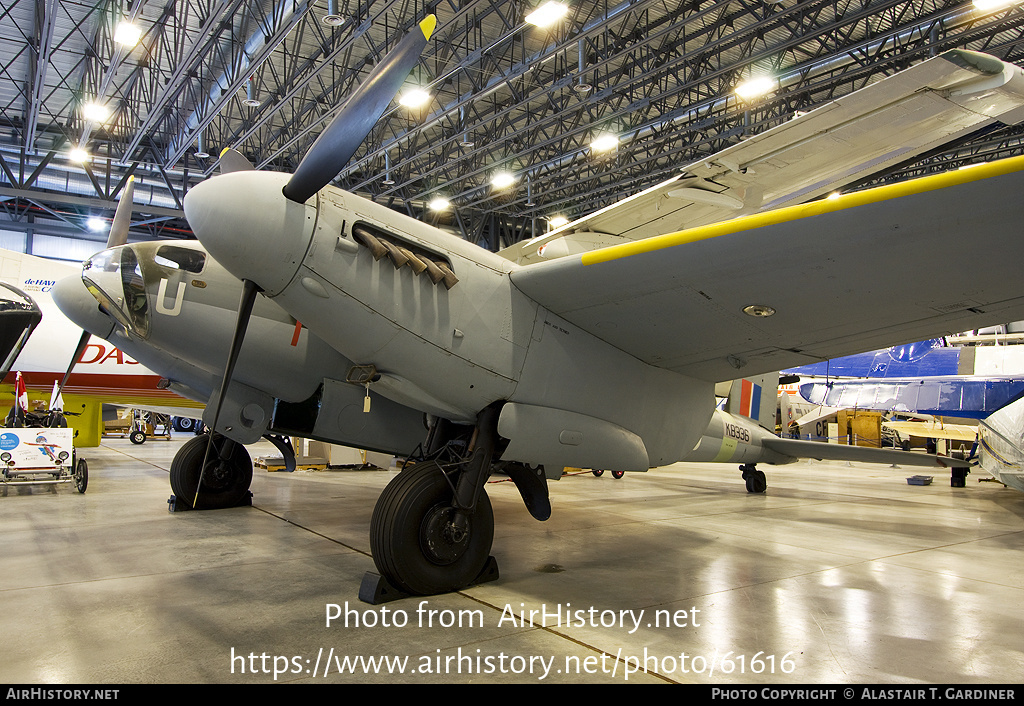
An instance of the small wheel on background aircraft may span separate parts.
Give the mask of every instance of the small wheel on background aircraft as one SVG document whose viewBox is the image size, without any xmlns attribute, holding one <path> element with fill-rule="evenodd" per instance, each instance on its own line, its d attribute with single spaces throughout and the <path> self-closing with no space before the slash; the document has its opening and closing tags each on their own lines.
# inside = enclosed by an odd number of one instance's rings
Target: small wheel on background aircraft
<svg viewBox="0 0 1024 706">
<path fill-rule="evenodd" d="M 603 475 L 604 474 L 604 470 L 592 470 L 593 475 L 597 477 L 599 477 Z"/>
<path fill-rule="evenodd" d="M 131 432 L 129 436 L 130 441 L 134 444 L 139 445 L 144 443 L 146 439 L 146 433 L 140 430 L 136 430 Z"/>
<path fill-rule="evenodd" d="M 612 471 L 611 473 L 613 478 L 617 479 L 621 479 L 624 475 L 624 471 Z"/>
<path fill-rule="evenodd" d="M 764 472 L 757 470 L 755 464 L 744 464 L 739 467 L 742 473 L 748 493 L 765 493 L 767 486 L 766 477 Z"/>
<path fill-rule="evenodd" d="M 88 467 L 85 459 L 78 459 L 74 471 L 74 479 L 76 488 L 80 494 L 85 494 L 88 484 Z"/>
</svg>

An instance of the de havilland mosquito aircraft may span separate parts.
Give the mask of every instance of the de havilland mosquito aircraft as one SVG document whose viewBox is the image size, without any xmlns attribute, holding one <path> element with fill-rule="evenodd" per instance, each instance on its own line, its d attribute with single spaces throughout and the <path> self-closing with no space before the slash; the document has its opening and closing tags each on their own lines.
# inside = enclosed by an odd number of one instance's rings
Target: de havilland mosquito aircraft
<svg viewBox="0 0 1024 706">
<path fill-rule="evenodd" d="M 243 445 L 274 431 L 406 455 L 419 443 L 414 459 L 382 492 L 371 519 L 371 548 L 376 566 L 388 583 L 409 594 L 452 591 L 477 581 L 488 562 L 494 521 L 483 483 L 497 469 L 513 478 L 534 518 L 550 515 L 547 484 L 565 465 L 634 472 L 696 458 L 783 462 L 800 454 L 795 447 L 772 447 L 767 435 L 715 415 L 715 385 L 839 355 L 1024 317 L 1024 287 L 1018 276 L 1024 157 L 790 207 L 908 156 L 904 150 L 872 155 L 872 138 L 848 151 L 860 167 L 840 168 L 841 159 L 816 158 L 801 179 L 790 179 L 788 196 L 769 194 L 773 172 L 785 172 L 814 136 L 839 148 L 860 135 L 865 121 L 830 103 L 851 140 L 811 127 L 811 135 L 767 133 L 757 165 L 721 157 L 702 161 L 682 182 L 647 191 L 625 204 L 631 224 L 650 212 L 664 234 L 612 232 L 613 212 L 560 232 L 560 255 L 492 252 L 330 185 L 399 89 L 434 27 L 432 15 L 411 31 L 361 85 L 310 149 L 293 175 L 255 171 L 236 161 L 186 194 L 185 213 L 202 246 L 182 242 L 124 246 L 101 252 L 85 263 L 82 279 L 59 283 L 54 296 L 69 317 L 165 376 L 171 388 L 208 403 L 204 419 L 216 433 L 187 442 L 171 464 L 174 494 L 198 509 L 230 506 L 246 493 L 253 472 Z M 925 85 L 890 100 L 888 118 L 921 116 L 928 128 L 901 133 L 919 152 L 994 119 L 1021 121 L 1022 70 L 985 55 L 953 51 L 920 65 Z M 959 257 L 967 246 L 983 278 L 965 279 Z M 237 301 L 237 322 L 228 342 L 222 314 Z M 804 282 L 799 292 L 779 284 L 792 279 Z M 760 172 L 770 187 L 749 181 Z"/>
</svg>

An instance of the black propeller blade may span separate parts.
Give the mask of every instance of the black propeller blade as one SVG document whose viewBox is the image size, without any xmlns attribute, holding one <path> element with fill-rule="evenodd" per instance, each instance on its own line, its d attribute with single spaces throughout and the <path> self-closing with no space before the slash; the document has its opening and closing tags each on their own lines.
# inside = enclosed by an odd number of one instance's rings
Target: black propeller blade
<svg viewBox="0 0 1024 706">
<path fill-rule="evenodd" d="M 348 100 L 325 131 L 316 140 L 283 190 L 284 196 L 302 204 L 333 179 L 351 157 L 387 107 L 417 61 L 436 24 L 436 18 L 431 14 L 400 41 L 398 45 L 371 73 L 367 79 Z M 259 288 L 253 281 L 243 280 L 243 288 L 230 349 L 219 391 L 211 401 L 215 406 L 209 437 L 192 506 L 196 508 L 202 487 L 202 475 L 206 470 L 223 403 L 230 383 Z M 249 163 L 239 154 L 243 164 L 228 151 L 220 156 L 222 170 L 244 170 Z M 229 440 L 219 449 L 217 463 L 225 462 L 235 442 Z"/>
<path fill-rule="evenodd" d="M 377 66 L 344 105 L 329 125 L 316 140 L 283 190 L 284 195 L 292 201 L 303 203 L 332 180 L 346 164 L 386 109 L 417 62 L 436 24 L 436 16 L 430 15 L 400 41 L 397 47 Z"/>
<path fill-rule="evenodd" d="M 202 486 L 202 479 L 209 457 L 222 406 L 244 338 L 255 301 L 260 289 L 255 283 L 249 280 L 243 280 L 243 288 L 238 309 L 235 328 L 232 337 L 229 353 L 221 383 L 216 399 L 216 406 L 208 437 L 208 441 L 200 472 L 199 481 L 196 488 L 196 493 L 191 506 L 196 507 L 200 490 Z"/>
</svg>

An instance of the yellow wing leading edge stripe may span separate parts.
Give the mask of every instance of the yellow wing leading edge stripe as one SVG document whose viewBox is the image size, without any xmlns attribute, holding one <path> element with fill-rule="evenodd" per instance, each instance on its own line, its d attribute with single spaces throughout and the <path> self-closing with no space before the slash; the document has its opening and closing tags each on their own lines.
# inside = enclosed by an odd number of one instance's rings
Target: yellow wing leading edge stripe
<svg viewBox="0 0 1024 706">
<path fill-rule="evenodd" d="M 821 200 L 680 231 L 584 253 L 581 257 L 584 266 L 602 263 L 689 243 L 833 212 L 972 182 L 1024 170 L 1024 155 L 976 166 L 839 196 L 838 198 Z"/>
</svg>

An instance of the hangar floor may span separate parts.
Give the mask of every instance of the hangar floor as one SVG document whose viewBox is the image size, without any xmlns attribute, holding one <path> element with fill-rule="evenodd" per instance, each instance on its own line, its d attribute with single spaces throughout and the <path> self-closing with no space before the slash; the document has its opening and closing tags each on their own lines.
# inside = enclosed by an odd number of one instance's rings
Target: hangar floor
<svg viewBox="0 0 1024 706">
<path fill-rule="evenodd" d="M 0 662 L 0 683 L 552 682 L 842 683 L 1021 683 L 1024 671 L 1024 494 L 970 477 L 966 489 L 953 489 L 941 473 L 930 486 L 907 486 L 908 469 L 805 462 L 767 470 L 769 487 L 765 495 L 748 495 L 733 465 L 687 465 L 613 478 L 571 474 L 552 486 L 553 516 L 546 524 L 531 520 L 511 482 L 494 482 L 487 488 L 495 510 L 499 580 L 453 594 L 370 606 L 357 601 L 360 580 L 372 568 L 367 528 L 375 499 L 393 473 L 378 471 L 255 473 L 253 507 L 211 512 L 167 513 L 167 468 L 182 438 L 139 445 L 107 439 L 99 449 L 84 449 L 91 475 L 88 491 L 80 496 L 71 485 L 0 489 L 4 658 Z M 332 603 L 343 614 L 327 626 Z"/>
</svg>

